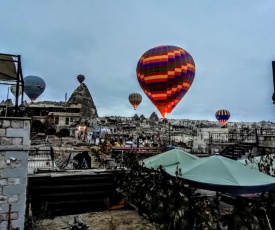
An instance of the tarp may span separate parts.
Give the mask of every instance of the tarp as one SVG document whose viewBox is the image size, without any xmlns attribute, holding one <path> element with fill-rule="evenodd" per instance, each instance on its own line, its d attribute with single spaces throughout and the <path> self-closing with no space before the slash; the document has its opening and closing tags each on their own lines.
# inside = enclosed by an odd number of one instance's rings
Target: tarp
<svg viewBox="0 0 275 230">
<path fill-rule="evenodd" d="M 131 141 L 126 141 L 125 144 L 128 145 L 132 145 L 135 144 Z"/>
<path fill-rule="evenodd" d="M 170 166 L 171 169 L 177 167 L 180 163 L 181 167 L 182 167 L 186 168 L 193 164 L 194 162 L 195 161 L 199 159 L 199 157 L 193 155 L 183 151 L 184 150 L 177 149 L 173 149 L 157 155 L 147 158 L 143 160 L 144 166 L 150 169 L 151 168 L 157 170 L 160 166 L 160 165 L 164 167 Z"/>
<path fill-rule="evenodd" d="M 17 76 L 16 67 L 13 59 L 12 56 L 1 54 L 0 55 L 0 80 L 3 81 L 13 81 L 17 80 Z"/>
<path fill-rule="evenodd" d="M 225 192 L 233 194 L 247 194 L 271 191 L 275 191 L 275 178 L 272 177 L 253 169 L 246 167 L 240 162 L 217 155 L 209 157 L 201 158 L 198 160 L 193 162 L 193 164 L 186 167 L 186 165 L 178 165 L 178 167 L 181 171 L 181 175 L 178 176 L 187 182 L 193 187 L 210 190 L 217 191 Z M 176 176 L 176 171 L 174 166 L 163 167 L 168 174 L 172 176 Z"/>
</svg>

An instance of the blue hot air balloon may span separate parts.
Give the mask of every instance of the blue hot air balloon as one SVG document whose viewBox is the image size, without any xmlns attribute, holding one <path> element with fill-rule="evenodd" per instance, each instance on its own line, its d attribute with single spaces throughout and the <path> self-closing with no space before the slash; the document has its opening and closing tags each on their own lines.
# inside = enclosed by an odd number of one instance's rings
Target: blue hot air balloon
<svg viewBox="0 0 275 230">
<path fill-rule="evenodd" d="M 35 76 L 26 76 L 24 79 L 24 90 L 25 94 L 29 97 L 32 102 L 36 100 L 44 91 L 46 86 L 45 82 L 41 77 Z"/>
</svg>

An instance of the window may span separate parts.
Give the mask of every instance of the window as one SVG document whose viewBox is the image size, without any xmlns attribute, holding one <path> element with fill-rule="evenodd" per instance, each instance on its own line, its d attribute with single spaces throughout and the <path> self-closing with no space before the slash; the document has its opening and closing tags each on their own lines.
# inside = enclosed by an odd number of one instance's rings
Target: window
<svg viewBox="0 0 275 230">
<path fill-rule="evenodd" d="M 59 123 L 59 117 L 55 117 L 55 124 L 58 125 Z"/>
<path fill-rule="evenodd" d="M 67 116 L 66 119 L 65 124 L 68 125 L 69 125 L 69 118 Z"/>
</svg>

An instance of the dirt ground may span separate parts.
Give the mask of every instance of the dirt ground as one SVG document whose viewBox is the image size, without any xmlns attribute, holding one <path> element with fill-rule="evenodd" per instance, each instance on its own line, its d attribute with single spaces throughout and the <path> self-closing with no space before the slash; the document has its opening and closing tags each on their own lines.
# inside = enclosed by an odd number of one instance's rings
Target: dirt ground
<svg viewBox="0 0 275 230">
<path fill-rule="evenodd" d="M 152 224 L 151 224 L 134 210 L 125 209 L 121 210 L 113 210 L 101 212 L 97 212 L 81 214 L 84 224 L 90 226 L 91 230 L 134 230 L 132 229 L 139 230 L 153 230 L 155 229 Z M 71 215 L 69 216 L 65 216 L 57 217 L 52 220 L 44 220 L 39 223 L 37 230 L 60 230 L 69 225 L 65 223 L 72 224 L 76 215 Z M 66 230 L 71 228 L 65 228 Z"/>
</svg>

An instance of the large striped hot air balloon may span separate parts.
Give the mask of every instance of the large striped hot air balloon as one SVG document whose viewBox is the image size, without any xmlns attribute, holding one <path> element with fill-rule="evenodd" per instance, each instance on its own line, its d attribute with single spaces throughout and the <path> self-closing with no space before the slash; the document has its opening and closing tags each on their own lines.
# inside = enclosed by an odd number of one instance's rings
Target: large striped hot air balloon
<svg viewBox="0 0 275 230">
<path fill-rule="evenodd" d="M 142 96 L 138 93 L 131 93 L 129 96 L 129 102 L 131 103 L 135 110 L 136 110 L 136 109 L 141 102 L 142 100 Z"/>
<path fill-rule="evenodd" d="M 218 110 L 215 115 L 216 117 L 216 118 L 221 125 L 225 125 L 229 119 L 230 117 L 230 112 L 227 110 L 225 110 L 221 109 L 223 110 Z"/>
<path fill-rule="evenodd" d="M 145 52 L 141 57 L 138 62 L 136 71 L 138 80 L 141 87 L 145 93 L 160 112 L 163 118 L 166 118 L 167 114 L 171 113 L 172 111 L 180 101 L 192 85 L 195 75 L 195 64 L 191 55 L 185 50 L 175 46 L 167 45 L 163 45 L 151 49 Z"/>
</svg>

